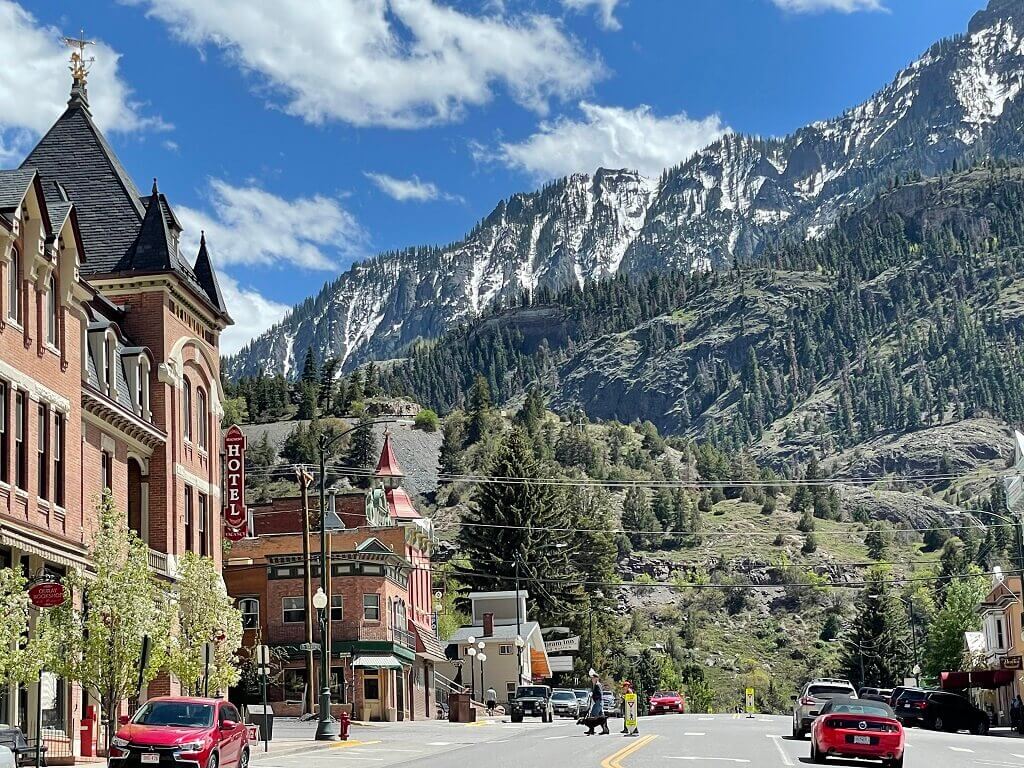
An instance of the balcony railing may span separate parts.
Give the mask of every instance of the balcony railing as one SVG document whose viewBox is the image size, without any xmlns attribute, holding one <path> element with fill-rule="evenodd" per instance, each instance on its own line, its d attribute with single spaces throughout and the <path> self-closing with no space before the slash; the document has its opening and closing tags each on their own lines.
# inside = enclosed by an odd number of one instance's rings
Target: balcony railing
<svg viewBox="0 0 1024 768">
<path fill-rule="evenodd" d="M 359 631 L 359 639 L 364 641 L 391 642 L 395 644 L 400 645 L 411 650 L 415 650 L 415 638 L 412 633 L 405 630 L 383 626 L 367 625 L 361 625 Z"/>
<path fill-rule="evenodd" d="M 150 548 L 148 551 L 148 559 L 149 567 L 158 574 L 166 577 L 173 578 L 175 574 L 172 566 L 173 560 L 166 554 Z"/>
</svg>

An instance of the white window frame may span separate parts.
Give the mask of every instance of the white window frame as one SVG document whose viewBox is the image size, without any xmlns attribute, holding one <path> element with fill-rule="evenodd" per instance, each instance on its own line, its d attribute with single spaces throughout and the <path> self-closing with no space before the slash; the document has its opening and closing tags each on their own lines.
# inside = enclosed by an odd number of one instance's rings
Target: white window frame
<svg viewBox="0 0 1024 768">
<path fill-rule="evenodd" d="M 343 621 L 344 617 L 344 596 L 340 594 L 332 594 L 331 598 L 330 619 L 332 622 Z"/>
<path fill-rule="evenodd" d="M 499 644 L 499 655 L 513 655 L 513 646 L 510 644 Z"/>
<path fill-rule="evenodd" d="M 380 595 L 377 593 L 363 593 L 363 621 L 375 621 L 379 622 L 381 619 L 381 606 Z M 371 618 L 367 615 L 368 609 L 376 612 L 375 618 Z M 368 605 L 367 598 L 372 598 L 372 602 Z"/>
<path fill-rule="evenodd" d="M 260 600 L 256 597 L 245 597 L 238 600 L 238 608 L 241 614 L 243 629 L 258 629 L 260 625 Z M 252 626 L 247 626 L 247 617 L 254 617 L 254 621 L 252 621 Z"/>
<path fill-rule="evenodd" d="M 282 598 L 282 622 L 288 624 L 304 623 L 306 611 L 305 604 L 305 599 L 301 596 L 290 596 Z M 300 614 L 299 619 L 288 619 L 288 613 L 296 614 Z M 296 604 L 300 607 L 295 608 Z"/>
</svg>

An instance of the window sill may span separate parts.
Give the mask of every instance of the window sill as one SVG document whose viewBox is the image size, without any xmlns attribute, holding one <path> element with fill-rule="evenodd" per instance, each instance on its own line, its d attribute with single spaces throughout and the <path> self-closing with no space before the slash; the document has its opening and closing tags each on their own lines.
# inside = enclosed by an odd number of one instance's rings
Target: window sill
<svg viewBox="0 0 1024 768">
<path fill-rule="evenodd" d="M 21 323 L 14 319 L 8 316 L 6 320 L 8 326 L 20 332 L 24 332 L 24 328 Z"/>
<path fill-rule="evenodd" d="M 19 487 L 15 487 L 15 495 L 20 498 L 27 500 L 29 495 L 28 491 Z"/>
<path fill-rule="evenodd" d="M 44 348 L 55 356 L 60 357 L 61 353 L 60 349 L 55 346 L 49 342 L 44 343 Z"/>
</svg>

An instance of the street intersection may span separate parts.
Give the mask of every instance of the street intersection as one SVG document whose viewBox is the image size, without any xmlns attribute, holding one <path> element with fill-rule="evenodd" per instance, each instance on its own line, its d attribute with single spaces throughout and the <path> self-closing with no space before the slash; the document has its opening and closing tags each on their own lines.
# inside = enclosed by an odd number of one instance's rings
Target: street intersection
<svg viewBox="0 0 1024 768">
<path fill-rule="evenodd" d="M 808 740 L 796 741 L 789 738 L 790 722 L 788 717 L 721 715 L 679 715 L 641 718 L 639 737 L 625 737 L 616 732 L 622 721 L 612 722 L 612 735 L 584 736 L 584 729 L 567 720 L 546 724 L 532 722 L 513 724 L 494 718 L 467 725 L 430 721 L 355 728 L 351 740 L 333 746 L 280 756 L 254 754 L 256 768 L 357 768 L 361 766 L 414 766 L 418 768 L 635 768 L 726 768 L 730 766 L 757 768 L 793 768 L 810 764 Z M 912 768 L 1024 768 L 1024 738 L 937 733 L 910 728 L 907 737 L 906 765 Z M 829 766 L 867 766 L 873 763 L 829 759 Z"/>
</svg>

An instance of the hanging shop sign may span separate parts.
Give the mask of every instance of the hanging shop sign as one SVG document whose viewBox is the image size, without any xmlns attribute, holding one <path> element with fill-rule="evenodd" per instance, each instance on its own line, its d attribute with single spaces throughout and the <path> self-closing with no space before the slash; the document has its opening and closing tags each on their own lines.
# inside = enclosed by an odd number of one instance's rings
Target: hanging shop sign
<svg viewBox="0 0 1024 768">
<path fill-rule="evenodd" d="M 224 439 L 224 517 L 226 525 L 225 536 L 235 542 L 247 534 L 247 512 L 245 504 L 245 463 L 246 437 L 236 424 L 226 431 Z M 231 529 L 242 532 L 235 538 L 232 534 Z"/>
</svg>

